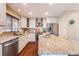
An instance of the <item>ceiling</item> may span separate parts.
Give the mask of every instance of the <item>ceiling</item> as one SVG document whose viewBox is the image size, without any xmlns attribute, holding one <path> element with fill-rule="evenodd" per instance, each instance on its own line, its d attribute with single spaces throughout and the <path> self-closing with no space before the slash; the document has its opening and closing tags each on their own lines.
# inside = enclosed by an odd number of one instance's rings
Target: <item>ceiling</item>
<svg viewBox="0 0 79 59">
<path fill-rule="evenodd" d="M 46 17 L 45 12 L 48 12 L 48 15 L 46 16 L 58 16 L 62 14 L 63 12 L 68 11 L 79 11 L 79 4 L 77 3 L 55 3 L 50 6 L 48 3 L 29 3 L 25 5 L 22 4 L 24 3 L 8 3 L 9 7 L 10 7 L 18 13 L 23 16 L 34 17 Z M 28 12 L 32 12 L 32 15 L 28 15 Z M 20 11 L 17 10 L 20 9 Z"/>
</svg>

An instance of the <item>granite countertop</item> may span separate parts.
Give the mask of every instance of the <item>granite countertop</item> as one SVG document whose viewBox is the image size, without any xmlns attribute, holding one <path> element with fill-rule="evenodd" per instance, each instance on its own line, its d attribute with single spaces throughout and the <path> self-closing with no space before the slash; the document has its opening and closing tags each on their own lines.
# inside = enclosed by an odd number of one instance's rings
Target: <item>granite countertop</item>
<svg viewBox="0 0 79 59">
<path fill-rule="evenodd" d="M 71 55 L 79 55 L 79 42 L 78 42 L 74 40 L 70 40 L 62 38 L 58 36 L 53 35 L 45 36 L 41 35 L 40 37 L 39 35 L 39 42 L 38 49 L 38 53 L 41 54 L 43 52 L 53 52 L 51 53 L 56 52 L 56 53 L 60 52 L 64 54 Z"/>
<path fill-rule="evenodd" d="M 32 33 L 27 33 L 25 34 L 24 34 L 16 36 L 12 35 L 8 36 L 2 35 L 4 36 L 0 36 L 0 44 L 1 44 L 10 40 L 22 37 L 26 37 L 30 34 Z M 28 34 L 28 35 L 27 36 L 27 34 Z"/>
<path fill-rule="evenodd" d="M 10 40 L 12 40 L 20 37 L 18 36 L 6 36 L 4 37 L 0 37 L 0 44 L 1 44 Z"/>
</svg>

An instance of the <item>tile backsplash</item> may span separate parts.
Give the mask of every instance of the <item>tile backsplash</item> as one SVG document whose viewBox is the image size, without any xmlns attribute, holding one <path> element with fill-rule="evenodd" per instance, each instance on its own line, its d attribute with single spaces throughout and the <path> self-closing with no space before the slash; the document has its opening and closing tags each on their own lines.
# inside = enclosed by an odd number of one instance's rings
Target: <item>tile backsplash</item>
<svg viewBox="0 0 79 59">
<path fill-rule="evenodd" d="M 4 33 L 4 31 L 3 27 L 0 27 L 0 33 L 1 35 L 3 31 Z"/>
</svg>

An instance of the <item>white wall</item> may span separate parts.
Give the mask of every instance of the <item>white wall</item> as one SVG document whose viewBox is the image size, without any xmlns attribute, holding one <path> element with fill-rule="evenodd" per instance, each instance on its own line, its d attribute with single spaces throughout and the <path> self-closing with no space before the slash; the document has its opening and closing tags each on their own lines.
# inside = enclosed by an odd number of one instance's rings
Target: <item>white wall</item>
<svg viewBox="0 0 79 59">
<path fill-rule="evenodd" d="M 0 24 L 5 24 L 6 14 L 6 4 L 4 3 L 0 3 Z M 4 27 L 0 27 L 0 33 L 4 32 L 4 30 L 5 32 Z"/>
<path fill-rule="evenodd" d="M 65 38 L 67 38 L 67 21 L 66 23 L 67 19 L 66 20 L 67 16 L 67 15 L 62 14 L 64 15 L 60 16 L 58 21 L 59 25 L 59 36 Z"/>
<path fill-rule="evenodd" d="M 60 36 L 67 39 L 79 40 L 79 12 L 66 12 L 60 16 L 59 19 L 58 24 L 59 22 L 59 36 Z M 71 19 L 75 20 L 75 23 L 72 25 L 69 24 L 69 22 Z"/>
<path fill-rule="evenodd" d="M 46 23 L 57 23 L 57 17 L 53 17 L 51 16 L 46 18 Z"/>
<path fill-rule="evenodd" d="M 59 18 L 55 17 L 49 16 L 51 17 L 44 18 L 43 21 L 43 26 L 45 29 L 47 25 L 45 24 L 50 23 L 58 23 L 58 19 Z"/>
</svg>

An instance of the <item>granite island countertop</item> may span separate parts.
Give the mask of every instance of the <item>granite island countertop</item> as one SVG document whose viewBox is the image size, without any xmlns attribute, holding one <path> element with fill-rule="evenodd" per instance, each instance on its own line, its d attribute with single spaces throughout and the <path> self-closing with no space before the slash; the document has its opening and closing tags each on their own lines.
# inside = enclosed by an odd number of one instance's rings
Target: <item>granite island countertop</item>
<svg viewBox="0 0 79 59">
<path fill-rule="evenodd" d="M 18 38 L 20 37 L 18 36 L 3 36 L 5 37 L 0 37 L 0 44 L 1 44 L 8 41 Z"/>
<path fill-rule="evenodd" d="M 79 42 L 78 42 L 74 40 L 65 39 L 58 36 L 52 35 L 46 36 L 40 35 L 39 37 L 38 50 L 38 54 L 41 55 L 48 55 L 46 54 L 51 55 L 49 54 L 54 55 L 62 55 L 60 54 L 65 55 L 79 55 Z"/>
</svg>

